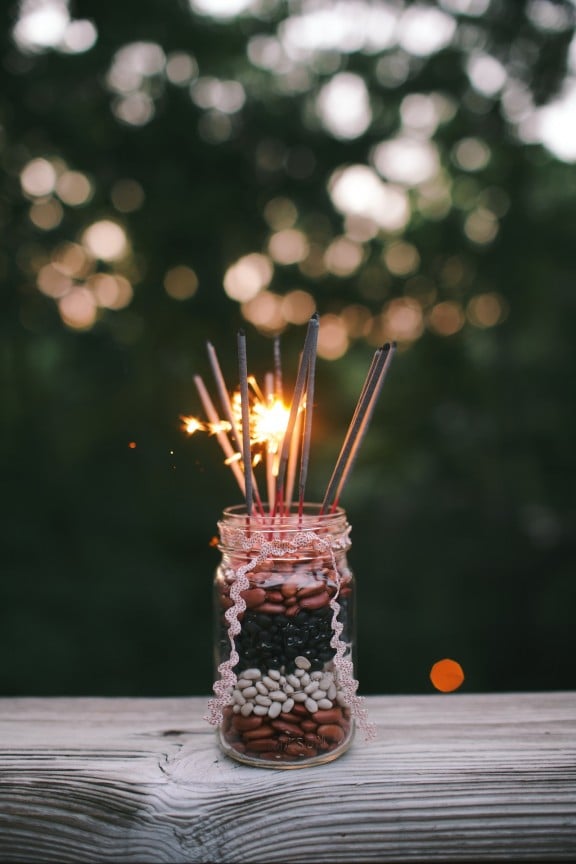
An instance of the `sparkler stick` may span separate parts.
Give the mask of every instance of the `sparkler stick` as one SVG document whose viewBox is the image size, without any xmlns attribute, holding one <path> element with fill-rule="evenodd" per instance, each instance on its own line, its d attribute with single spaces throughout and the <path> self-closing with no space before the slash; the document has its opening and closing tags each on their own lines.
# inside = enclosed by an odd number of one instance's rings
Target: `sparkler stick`
<svg viewBox="0 0 576 864">
<path fill-rule="evenodd" d="M 359 449 L 367 430 L 393 356 L 396 348 L 395 342 L 391 347 L 388 343 L 379 350 L 375 354 L 364 384 L 351 422 L 346 434 L 339 456 L 328 485 L 322 505 L 321 512 L 325 512 L 329 508 L 334 512 L 343 488 L 352 468 Z"/>
<path fill-rule="evenodd" d="M 280 337 L 276 336 L 274 339 L 274 389 L 276 397 L 282 401 L 283 391 L 282 371 L 280 345 Z"/>
<path fill-rule="evenodd" d="M 250 440 L 250 428 L 247 359 L 245 331 L 240 330 L 237 335 L 239 374 L 242 416 L 242 450 L 244 469 L 246 508 L 248 518 L 252 516 L 253 498 L 252 475 Z"/>
<path fill-rule="evenodd" d="M 272 509 L 275 498 L 274 455 L 269 441 L 267 442 L 266 449 L 266 473 L 268 501 L 269 509 Z M 274 377 L 273 373 L 267 373 L 265 377 L 265 392 L 266 402 L 268 405 L 272 404 L 275 395 L 274 390 Z"/>
<path fill-rule="evenodd" d="M 306 337 L 297 374 L 288 422 L 282 444 L 277 479 L 275 510 L 277 504 L 281 504 L 284 494 L 284 484 L 290 444 L 294 429 L 297 414 L 299 410 L 306 383 L 308 369 L 313 348 L 316 343 L 319 319 L 316 312 L 309 321 Z"/>
<path fill-rule="evenodd" d="M 305 405 L 305 415 L 304 432 L 302 440 L 302 450 L 299 481 L 299 517 L 302 517 L 306 481 L 308 471 L 314 401 L 315 373 L 316 363 L 318 332 L 318 326 L 312 330 L 311 344 L 308 364 L 306 390 Z"/>
<path fill-rule="evenodd" d="M 209 342 L 207 342 L 207 352 L 224 414 L 230 424 L 232 436 L 235 442 L 239 452 L 242 452 L 242 439 L 239 433 L 235 420 L 229 395 L 214 346 Z M 251 484 L 254 498 L 255 498 L 261 513 L 263 513 L 263 509 L 255 478 L 252 471 L 251 476 Z"/>
<path fill-rule="evenodd" d="M 214 434 L 226 457 L 226 463 L 230 465 L 236 479 L 243 495 L 245 495 L 245 488 L 244 477 L 238 465 L 237 458 L 240 454 L 233 448 L 228 437 L 221 427 L 221 421 L 206 388 L 201 376 L 195 375 L 194 381 L 205 412 L 210 422 L 216 430 Z"/>
<path fill-rule="evenodd" d="M 207 350 L 218 393 L 224 414 L 230 425 L 233 438 L 237 444 L 238 450 L 241 450 L 241 441 L 235 421 L 228 392 L 215 349 L 211 343 L 207 342 Z"/>
<path fill-rule="evenodd" d="M 299 411 L 296 418 L 292 439 L 290 443 L 290 448 L 287 469 L 286 490 L 284 502 L 285 502 L 285 510 L 289 513 L 291 508 L 299 450 L 299 446 L 301 434 L 302 418 L 303 416 L 302 411 Z"/>
</svg>

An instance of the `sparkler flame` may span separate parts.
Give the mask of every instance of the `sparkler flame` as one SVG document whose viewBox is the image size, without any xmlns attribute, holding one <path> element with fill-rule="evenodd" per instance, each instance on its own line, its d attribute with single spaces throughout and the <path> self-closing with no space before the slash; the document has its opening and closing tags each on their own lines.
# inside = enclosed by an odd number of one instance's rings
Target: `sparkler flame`
<svg viewBox="0 0 576 864">
<path fill-rule="evenodd" d="M 289 419 L 289 410 L 279 398 L 273 397 L 267 399 L 253 389 L 249 415 L 251 447 L 258 447 L 270 454 L 277 454 L 281 446 Z M 242 430 L 241 400 L 239 392 L 235 392 L 232 397 L 232 408 L 236 424 L 239 430 Z"/>
<path fill-rule="evenodd" d="M 249 418 L 251 451 L 254 447 L 253 462 L 254 466 L 261 462 L 264 454 L 276 456 L 279 452 L 288 423 L 289 409 L 280 399 L 274 396 L 265 398 L 255 380 L 250 377 L 250 405 Z M 227 433 L 231 431 L 231 423 L 222 419 L 218 423 L 201 420 L 193 416 L 181 416 L 184 431 L 190 436 L 200 431 L 213 435 L 223 432 Z M 236 427 L 240 435 L 242 434 L 242 417 L 240 392 L 236 391 L 231 397 L 232 411 Z M 225 460 L 225 464 L 242 459 L 239 452 Z"/>
</svg>

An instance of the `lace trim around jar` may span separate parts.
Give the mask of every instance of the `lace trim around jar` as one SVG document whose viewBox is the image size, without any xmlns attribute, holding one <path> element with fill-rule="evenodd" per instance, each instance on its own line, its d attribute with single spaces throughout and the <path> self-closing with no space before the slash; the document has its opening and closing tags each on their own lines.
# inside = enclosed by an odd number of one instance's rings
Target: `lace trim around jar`
<svg viewBox="0 0 576 864">
<path fill-rule="evenodd" d="M 337 566 L 335 553 L 349 547 L 349 526 L 345 532 L 340 532 L 338 537 L 321 535 L 311 530 L 295 531 L 289 541 L 281 538 L 280 533 L 256 531 L 251 534 L 239 529 L 226 529 L 220 532 L 227 545 L 246 554 L 249 560 L 233 572 L 230 590 L 232 605 L 225 613 L 227 624 L 227 633 L 231 648 L 229 658 L 218 666 L 219 679 L 213 685 L 214 697 L 209 700 L 206 721 L 218 727 L 223 721 L 223 710 L 231 701 L 231 694 L 237 682 L 237 677 L 234 668 L 240 660 L 234 639 L 242 631 L 239 616 L 246 611 L 246 603 L 240 594 L 251 587 L 247 574 L 267 559 L 296 555 L 306 549 L 329 554 L 335 576 L 336 592 L 329 602 L 332 613 L 331 625 L 333 633 L 330 643 L 335 652 L 333 661 L 340 690 L 348 707 L 368 740 L 375 737 L 375 727 L 368 719 L 363 697 L 357 695 L 358 683 L 353 674 L 353 662 L 346 656 L 347 646 L 341 637 L 343 626 L 338 617 L 341 608 L 338 600 L 343 580 Z M 254 557 L 248 557 L 255 552 Z"/>
</svg>

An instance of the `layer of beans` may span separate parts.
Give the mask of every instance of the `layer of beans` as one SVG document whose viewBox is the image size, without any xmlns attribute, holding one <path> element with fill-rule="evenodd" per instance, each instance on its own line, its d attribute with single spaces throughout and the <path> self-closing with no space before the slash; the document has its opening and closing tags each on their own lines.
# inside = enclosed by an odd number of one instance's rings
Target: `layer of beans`
<svg viewBox="0 0 576 864">
<path fill-rule="evenodd" d="M 278 762 L 292 762 L 301 761 L 326 754 L 341 747 L 348 737 L 350 729 L 350 715 L 347 707 L 337 707 L 327 710 L 319 710 L 312 714 L 302 704 L 296 704 L 290 713 L 282 714 L 276 719 L 270 719 L 252 714 L 249 718 L 239 714 L 234 714 L 230 706 L 225 711 L 222 732 L 225 743 L 239 754 L 248 757 Z"/>
<path fill-rule="evenodd" d="M 249 759 L 293 763 L 319 756 L 327 756 L 347 743 L 350 732 L 350 714 L 339 691 L 333 665 L 335 651 L 331 644 L 333 611 L 329 604 L 337 591 L 332 569 L 315 561 L 315 566 L 281 562 L 273 569 L 261 567 L 249 575 L 250 587 L 242 593 L 247 605 L 246 612 L 239 616 L 242 630 L 235 640 L 239 661 L 235 669 L 239 681 L 232 695 L 232 704 L 226 708 L 221 733 L 225 745 Z M 232 567 L 229 571 L 221 570 L 217 585 L 222 613 L 220 627 L 220 656 L 227 659 L 230 649 L 224 612 L 232 604 L 229 595 L 233 572 Z M 351 587 L 347 569 L 343 566 L 340 572 L 343 577 L 338 601 L 341 607 L 339 619 L 344 625 L 342 640 L 351 643 L 350 621 Z"/>
</svg>

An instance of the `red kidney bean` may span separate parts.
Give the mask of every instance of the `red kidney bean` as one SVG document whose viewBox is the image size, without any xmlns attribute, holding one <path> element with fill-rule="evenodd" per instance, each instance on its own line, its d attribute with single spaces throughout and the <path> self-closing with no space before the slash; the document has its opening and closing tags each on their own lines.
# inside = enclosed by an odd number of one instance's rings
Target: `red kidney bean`
<svg viewBox="0 0 576 864">
<path fill-rule="evenodd" d="M 308 757 L 316 755 L 317 751 L 311 748 L 303 742 L 293 742 L 285 746 L 285 752 L 287 755 L 301 757 Z"/>
<path fill-rule="evenodd" d="M 263 722 L 263 718 L 253 714 L 245 718 L 243 715 L 234 715 L 234 725 L 236 729 L 242 732 L 255 729 L 261 726 Z"/>
<path fill-rule="evenodd" d="M 282 720 L 275 720 L 270 724 L 280 732 L 285 734 L 289 734 L 297 736 L 302 736 L 302 731 L 299 725 Z"/>
<path fill-rule="evenodd" d="M 299 604 L 295 604 L 290 606 L 286 608 L 285 613 L 286 617 L 292 617 L 296 615 L 300 610 Z"/>
<path fill-rule="evenodd" d="M 335 724 L 340 725 L 342 722 L 342 709 L 335 707 L 331 709 L 321 709 L 314 713 L 313 718 L 320 724 Z"/>
<path fill-rule="evenodd" d="M 333 744 L 339 744 L 345 739 L 345 733 L 341 726 L 333 724 L 327 724 L 318 726 L 317 732 L 318 736 Z"/>
<path fill-rule="evenodd" d="M 281 591 L 275 590 L 268 590 L 266 593 L 266 601 L 273 603 L 277 603 L 284 604 L 284 597 Z"/>
<path fill-rule="evenodd" d="M 285 609 L 284 604 L 272 603 L 264 602 L 257 607 L 256 611 L 265 614 L 277 614 L 284 613 Z"/>
<path fill-rule="evenodd" d="M 298 592 L 298 597 L 299 599 L 311 597 L 324 591 L 325 591 L 326 587 L 324 582 L 314 582 L 307 586 L 300 588 Z"/>
<path fill-rule="evenodd" d="M 241 592 L 241 596 L 245 601 L 248 608 L 255 608 L 264 602 L 266 598 L 266 592 L 261 588 L 250 588 Z"/>
<path fill-rule="evenodd" d="M 275 730 L 267 725 L 261 725 L 263 726 L 254 729 L 243 732 L 243 736 L 244 741 L 256 740 L 262 738 L 271 737 L 275 735 Z"/>
<path fill-rule="evenodd" d="M 262 738 L 264 739 L 252 740 L 250 741 L 247 747 L 247 751 L 263 752 L 270 751 L 278 751 L 278 742 L 269 738 Z"/>
<path fill-rule="evenodd" d="M 310 610 L 318 609 L 324 606 L 328 605 L 330 598 L 327 592 L 325 590 L 321 593 L 306 597 L 299 601 L 301 608 Z"/>
</svg>

